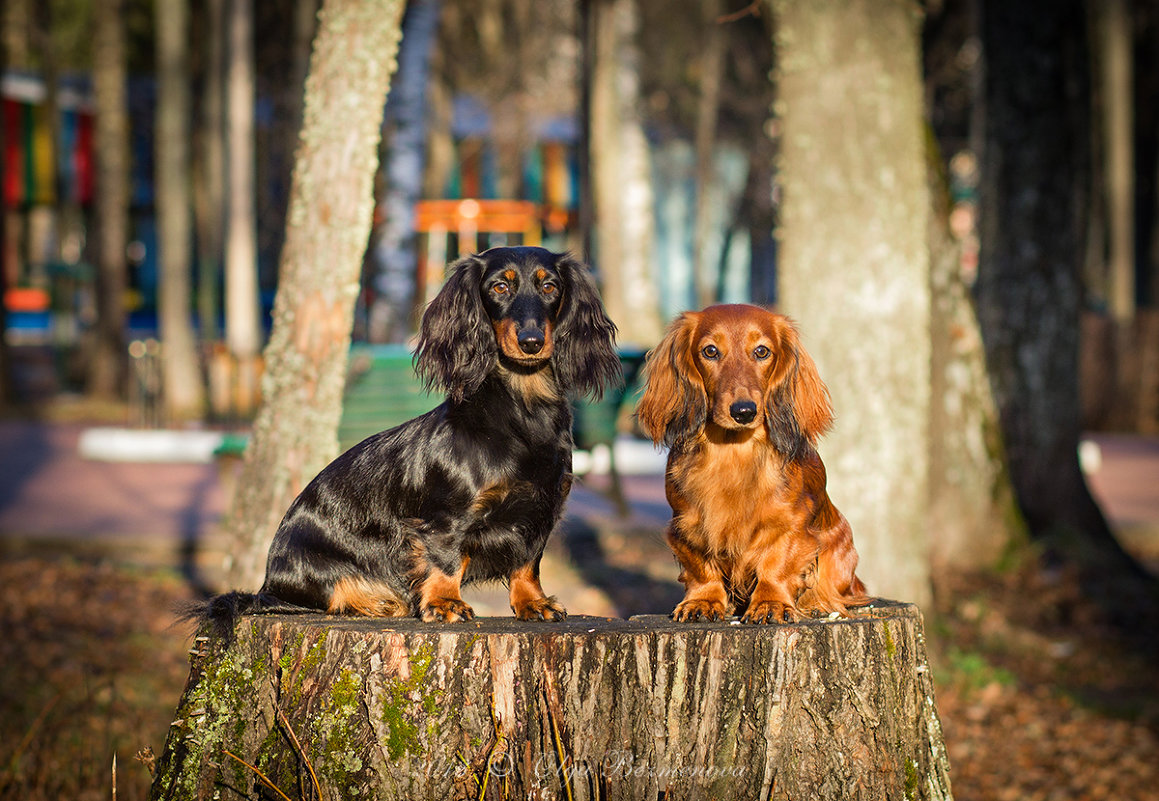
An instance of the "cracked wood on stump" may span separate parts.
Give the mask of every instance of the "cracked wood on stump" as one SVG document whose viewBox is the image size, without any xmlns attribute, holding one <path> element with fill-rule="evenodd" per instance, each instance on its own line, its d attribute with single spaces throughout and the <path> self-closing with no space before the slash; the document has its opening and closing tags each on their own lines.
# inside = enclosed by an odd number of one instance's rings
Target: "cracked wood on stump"
<svg viewBox="0 0 1159 801">
<path fill-rule="evenodd" d="M 882 601 L 852 618 L 763 626 L 716 623 L 680 624 L 655 615 L 627 620 L 577 617 L 562 623 L 526 623 L 497 617 L 450 625 L 321 616 L 255 616 L 243 618 L 231 649 L 201 633 L 195 641 L 190 675 L 152 785 L 153 799 L 266 798 L 278 795 L 261 784 L 257 770 L 293 800 L 315 798 L 312 768 L 325 799 L 472 798 L 680 799 L 949 799 L 948 765 L 927 661 L 921 615 L 915 606 Z"/>
</svg>

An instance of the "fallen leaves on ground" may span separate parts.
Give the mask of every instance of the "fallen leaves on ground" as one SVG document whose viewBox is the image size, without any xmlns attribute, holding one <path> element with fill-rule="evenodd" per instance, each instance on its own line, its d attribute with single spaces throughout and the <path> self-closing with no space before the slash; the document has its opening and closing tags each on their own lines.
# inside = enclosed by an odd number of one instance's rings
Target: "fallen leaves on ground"
<svg viewBox="0 0 1159 801">
<path fill-rule="evenodd" d="M 1111 626 L 1079 591 L 1073 577 L 1030 566 L 1004 575 L 957 576 L 939 583 L 939 616 L 933 623 L 939 708 L 950 761 L 954 796 L 957 801 L 1146 801 L 1159 797 L 1159 675 L 1154 631 Z"/>
</svg>

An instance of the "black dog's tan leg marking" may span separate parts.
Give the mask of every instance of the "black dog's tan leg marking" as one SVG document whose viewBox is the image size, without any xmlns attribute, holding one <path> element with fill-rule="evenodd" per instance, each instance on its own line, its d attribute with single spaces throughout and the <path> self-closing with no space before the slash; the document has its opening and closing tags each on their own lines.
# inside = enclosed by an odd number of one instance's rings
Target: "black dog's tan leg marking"
<svg viewBox="0 0 1159 801">
<path fill-rule="evenodd" d="M 348 614 L 378 617 L 400 617 L 408 615 L 410 611 L 408 602 L 386 584 L 359 576 L 351 576 L 338 581 L 332 591 L 327 611 L 331 614 Z"/>
<path fill-rule="evenodd" d="M 566 620 L 567 612 L 554 596 L 547 598 L 540 583 L 537 566 L 526 565 L 515 570 L 509 578 L 510 605 L 516 618 L 523 620 Z"/>
<path fill-rule="evenodd" d="M 420 584 L 418 589 L 419 603 L 419 613 L 422 619 L 427 622 L 439 621 L 450 622 L 474 619 L 473 609 L 461 599 L 461 583 L 469 562 L 469 557 L 463 557 L 459 570 L 453 575 L 447 574 L 432 565 L 430 571 Z"/>
</svg>

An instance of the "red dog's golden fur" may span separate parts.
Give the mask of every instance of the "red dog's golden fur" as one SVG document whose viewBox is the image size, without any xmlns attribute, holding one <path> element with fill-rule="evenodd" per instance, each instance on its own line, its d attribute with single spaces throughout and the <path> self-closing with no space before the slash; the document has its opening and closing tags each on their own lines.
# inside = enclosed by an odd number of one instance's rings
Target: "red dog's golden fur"
<svg viewBox="0 0 1159 801">
<path fill-rule="evenodd" d="M 825 469 L 814 447 L 833 419 L 828 391 L 788 318 L 748 305 L 719 305 L 681 315 L 646 360 L 647 387 L 638 407 L 639 421 L 652 440 L 669 446 L 666 493 L 674 514 L 666 535 L 680 565 L 685 597 L 672 614 L 677 621 L 718 620 L 735 611 L 750 623 L 797 620 L 802 613 L 845 613 L 848 607 L 867 603 L 864 586 L 854 573 L 858 561 L 849 524 L 827 497 Z"/>
</svg>

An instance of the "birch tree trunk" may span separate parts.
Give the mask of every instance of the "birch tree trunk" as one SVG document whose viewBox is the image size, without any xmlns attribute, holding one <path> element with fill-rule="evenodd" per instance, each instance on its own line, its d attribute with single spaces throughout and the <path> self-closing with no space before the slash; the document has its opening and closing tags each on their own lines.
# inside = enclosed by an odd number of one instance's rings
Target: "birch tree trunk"
<svg viewBox="0 0 1159 801">
<path fill-rule="evenodd" d="M 654 216 L 650 153 L 638 114 L 639 103 L 639 51 L 636 42 L 638 23 L 636 0 L 594 0 L 588 12 L 594 15 L 594 64 L 591 77 L 590 122 L 590 154 L 595 222 L 595 264 L 600 278 L 604 305 L 619 330 L 618 339 L 621 344 L 646 347 L 658 342 L 663 331 L 652 264 L 654 245 Z"/>
<path fill-rule="evenodd" d="M 88 392 L 95 397 L 114 398 L 123 394 L 127 359 L 125 346 L 127 273 L 126 252 L 129 234 L 130 170 L 126 35 L 122 0 L 93 4 L 93 73 L 96 116 L 94 132 L 97 194 L 95 217 L 97 236 L 96 303 L 97 317 L 88 376 Z"/>
<path fill-rule="evenodd" d="M 605 801 L 674 798 L 756 801 L 760 799 L 929 800 L 951 798 L 947 761 L 926 654 L 921 617 L 915 606 L 885 603 L 852 619 L 784 625 L 679 624 L 657 615 L 621 621 L 579 617 L 543 626 L 489 617 L 464 626 L 318 616 L 244 618 L 233 648 L 198 636 L 189 679 L 152 786 L 152 799 L 209 799 L 226 786 L 239 797 L 256 798 L 263 789 L 249 763 L 290 797 L 315 798 L 313 772 L 323 799 L 601 799 Z"/>
<path fill-rule="evenodd" d="M 906 0 L 822 0 L 807 2 L 775 1 L 779 111 L 783 122 L 780 161 L 784 195 L 781 223 L 780 297 L 782 310 L 799 322 L 803 339 L 831 392 L 838 422 L 819 448 L 828 471 L 830 495 L 852 525 L 861 561 L 858 571 L 871 591 L 925 605 L 930 601 L 928 523 L 929 501 L 930 293 L 927 233 L 928 203 L 922 125 L 918 8 Z"/>
<path fill-rule="evenodd" d="M 372 182 L 377 166 L 382 109 L 396 65 L 403 0 L 326 0 L 321 11 L 306 86 L 303 126 L 293 174 L 285 244 L 282 255 L 271 339 L 265 351 L 263 397 L 226 527 L 235 540 L 236 559 L 226 567 L 232 587 L 255 588 L 261 584 L 268 544 L 289 503 L 309 480 L 335 456 L 347 357 L 363 256 L 371 224 L 373 204 Z"/>
<path fill-rule="evenodd" d="M 257 357 L 262 345 L 257 259 L 254 114 L 253 0 L 231 0 L 227 3 L 226 28 L 228 38 L 226 80 L 226 196 L 227 208 L 225 238 L 225 328 L 226 342 L 237 363 L 236 411 L 243 415 L 249 412 L 256 395 Z"/>
<path fill-rule="evenodd" d="M 188 0 L 158 0 L 156 9 L 158 82 L 156 118 L 156 184 L 161 276 L 158 302 L 160 334 L 164 349 L 163 373 L 165 405 L 168 419 L 179 420 L 198 419 L 204 411 L 204 388 L 192 322 L 192 214 L 190 180 L 190 78 L 187 40 L 189 15 Z"/>
</svg>

